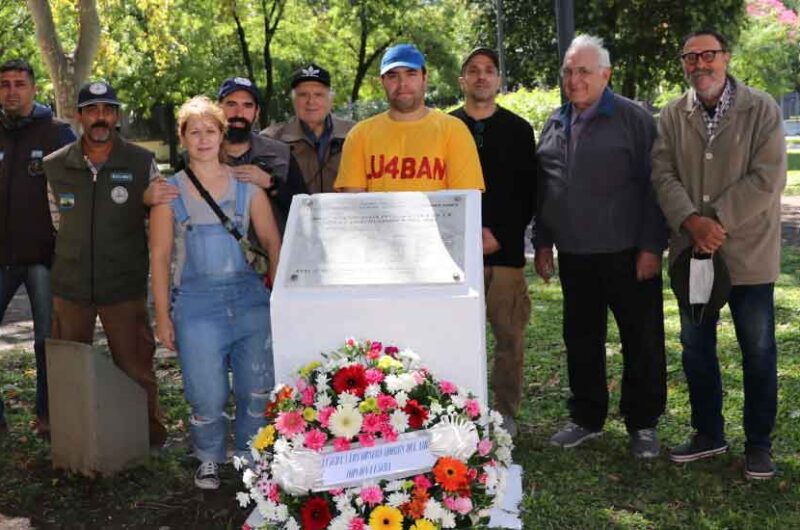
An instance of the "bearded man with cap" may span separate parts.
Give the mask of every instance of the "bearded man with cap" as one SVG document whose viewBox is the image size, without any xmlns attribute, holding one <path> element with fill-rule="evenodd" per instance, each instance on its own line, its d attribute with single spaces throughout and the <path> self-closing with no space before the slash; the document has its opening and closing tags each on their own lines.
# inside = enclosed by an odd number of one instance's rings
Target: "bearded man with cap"
<svg viewBox="0 0 800 530">
<path fill-rule="evenodd" d="M 331 112 L 333 101 L 330 73 L 320 66 L 311 63 L 301 67 L 293 73 L 291 84 L 291 97 L 296 115 L 288 121 L 274 124 L 261 133 L 288 144 L 301 169 L 307 190 L 312 193 L 331 192 L 338 172 L 345 137 L 353 126 L 354 122 L 335 117 Z"/>
<path fill-rule="evenodd" d="M 525 277 L 524 234 L 533 214 L 537 175 L 534 131 L 526 120 L 495 103 L 500 85 L 498 54 L 490 48 L 480 47 L 470 52 L 463 62 L 459 82 L 465 97 L 465 104 L 450 113 L 464 122 L 471 131 L 478 151 L 486 186 L 482 199 L 483 252 L 484 256 L 484 286 L 486 293 L 486 314 L 495 338 L 494 359 L 491 384 L 494 393 L 495 407 L 504 417 L 504 427 L 514 436 L 517 430 L 514 419 L 521 403 L 524 366 L 525 332 L 530 316 L 530 301 Z"/>
<path fill-rule="evenodd" d="M 4 212 L 0 217 L 0 321 L 20 286 L 24 284 L 30 302 L 34 331 L 34 349 L 36 364 L 36 417 L 32 429 L 41 436 L 49 433 L 48 396 L 45 350 L 45 339 L 50 335 L 52 307 L 50 281 L 54 236 L 48 208 L 47 189 L 42 163 L 43 157 L 75 140 L 75 135 L 68 124 L 54 118 L 51 109 L 35 101 L 36 89 L 34 70 L 26 60 L 12 59 L 0 65 L 0 171 L 0 202 Z M 0 434 L 6 429 L 3 401 L 0 397 Z"/>
<path fill-rule="evenodd" d="M 448 189 L 484 189 L 483 175 L 475 143 L 467 127 L 457 118 L 425 106 L 425 94 L 427 86 L 427 72 L 423 54 L 413 44 L 398 44 L 388 49 L 381 60 L 380 76 L 390 107 L 388 111 L 358 123 L 347 136 L 344 144 L 342 160 L 334 188 L 339 191 L 351 192 L 366 191 L 434 191 Z"/>
<path fill-rule="evenodd" d="M 732 286 L 727 300 L 742 358 L 744 398 L 745 476 L 750 479 L 770 479 L 776 472 L 770 453 L 778 403 L 777 350 L 775 334 L 774 284 L 780 273 L 781 227 L 781 194 L 786 182 L 786 150 L 780 109 L 771 96 L 741 83 L 726 72 L 732 54 L 726 38 L 714 30 L 702 30 L 684 37 L 680 59 L 689 90 L 662 110 L 659 121 L 659 133 L 654 146 L 652 179 L 660 205 L 671 229 L 670 260 L 674 267 L 689 248 L 724 259 Z M 706 308 L 702 319 L 695 319 L 692 305 L 680 303 L 682 359 L 689 391 L 693 436 L 672 450 L 669 459 L 680 464 L 717 455 L 728 451 L 722 411 L 723 393 L 717 350 L 718 310 Z M 691 298 L 702 301 L 695 289 Z"/>
<path fill-rule="evenodd" d="M 44 158 L 44 167 L 50 190 L 51 213 L 57 233 L 52 271 L 53 317 L 52 338 L 92 344 L 96 319 L 100 317 L 115 364 L 147 391 L 150 445 L 158 448 L 167 439 L 159 408 L 157 383 L 152 361 L 156 349 L 146 302 L 149 265 L 143 194 L 149 182 L 159 174 L 153 154 L 121 138 L 116 130 L 121 106 L 113 88 L 104 81 L 85 84 L 78 94 L 78 119 L 83 131 L 81 138 Z"/>
<path fill-rule="evenodd" d="M 293 195 L 308 192 L 300 169 L 288 146 L 282 142 L 253 132 L 253 126 L 258 120 L 260 109 L 258 92 L 255 85 L 248 78 L 234 77 L 225 80 L 218 89 L 217 100 L 225 115 L 228 125 L 222 147 L 225 157 L 225 163 L 233 167 L 233 176 L 241 181 L 255 184 L 265 190 L 271 200 L 273 213 L 281 233 L 286 222 Z M 168 203 L 178 196 L 178 189 L 159 178 L 145 193 L 145 202 L 149 205 Z"/>
</svg>

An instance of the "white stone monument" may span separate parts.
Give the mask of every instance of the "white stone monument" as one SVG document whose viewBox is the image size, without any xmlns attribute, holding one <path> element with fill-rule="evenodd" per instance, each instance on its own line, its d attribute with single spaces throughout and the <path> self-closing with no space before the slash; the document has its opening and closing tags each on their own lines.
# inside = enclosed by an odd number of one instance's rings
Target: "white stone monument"
<svg viewBox="0 0 800 530">
<path fill-rule="evenodd" d="M 485 318 L 481 232 L 481 197 L 479 191 L 461 191 L 299 195 L 294 197 L 284 239 L 279 266 L 272 293 L 271 308 L 276 381 L 290 383 L 292 371 L 341 345 L 348 336 L 410 348 L 422 356 L 422 361 L 438 378 L 450 380 L 473 392 L 486 406 L 487 388 L 485 344 Z"/>
<path fill-rule="evenodd" d="M 149 439 L 146 391 L 118 368 L 110 357 L 83 343 L 48 339 L 46 343 L 52 462 L 54 468 L 64 468 L 90 476 L 98 474 L 109 475 L 146 459 L 149 454 Z"/>
</svg>

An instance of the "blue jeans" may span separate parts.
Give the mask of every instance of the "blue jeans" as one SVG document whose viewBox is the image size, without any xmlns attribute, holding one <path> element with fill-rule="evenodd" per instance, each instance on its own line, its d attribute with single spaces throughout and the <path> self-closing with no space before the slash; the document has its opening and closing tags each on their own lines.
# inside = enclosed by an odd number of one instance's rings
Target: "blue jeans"
<svg viewBox="0 0 800 530">
<path fill-rule="evenodd" d="M 175 293 L 172 307 L 177 346 L 183 375 L 185 397 L 193 410 L 190 422 L 196 458 L 202 461 L 226 462 L 225 444 L 227 429 L 227 420 L 223 413 L 230 393 L 228 368 L 233 372 L 233 390 L 236 404 L 235 443 L 236 454 L 242 456 L 249 453 L 248 442 L 266 422 L 264 412 L 269 395 L 274 385 L 274 377 L 269 310 L 269 295 L 258 276 L 251 274 L 244 281 L 212 283 L 192 282 L 191 286 L 182 285 Z"/>
<path fill-rule="evenodd" d="M 739 285 L 732 288 L 728 301 L 743 361 L 744 387 L 744 426 L 746 438 L 746 448 L 771 449 L 771 433 L 774 427 L 777 407 L 777 353 L 774 320 L 774 283 L 757 285 Z M 692 411 L 692 425 L 696 431 L 720 443 L 724 441 L 724 419 L 722 415 L 722 385 L 719 364 L 716 352 L 717 337 L 715 329 L 720 315 L 708 315 L 698 326 L 694 323 L 691 313 L 681 306 L 681 340 L 683 347 L 683 365 L 688 384 Z"/>
<path fill-rule="evenodd" d="M 36 397 L 35 410 L 37 417 L 43 418 L 48 416 L 48 395 L 45 350 L 45 339 L 49 337 L 51 332 L 52 312 L 51 273 L 49 267 L 42 265 L 23 265 L 19 266 L 0 266 L 0 323 L 3 318 L 10 302 L 21 285 L 24 284 L 30 301 L 34 330 L 34 348 L 37 374 L 36 383 Z M 0 396 L 0 424 L 4 423 L 4 406 Z"/>
</svg>

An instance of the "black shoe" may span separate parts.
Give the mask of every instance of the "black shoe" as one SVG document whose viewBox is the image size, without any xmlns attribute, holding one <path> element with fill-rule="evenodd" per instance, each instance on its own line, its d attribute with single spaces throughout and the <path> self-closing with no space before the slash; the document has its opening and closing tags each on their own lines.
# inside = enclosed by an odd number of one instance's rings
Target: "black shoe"
<svg viewBox="0 0 800 530">
<path fill-rule="evenodd" d="M 684 463 L 706 458 L 727 452 L 728 448 L 727 441 L 717 442 L 702 434 L 696 433 L 686 442 L 672 449 L 670 453 L 670 460 L 677 463 Z"/>
<path fill-rule="evenodd" d="M 750 448 L 746 450 L 745 459 L 745 475 L 747 479 L 766 480 L 771 478 L 775 475 L 776 467 L 772 460 L 769 450 L 761 448 Z"/>
</svg>

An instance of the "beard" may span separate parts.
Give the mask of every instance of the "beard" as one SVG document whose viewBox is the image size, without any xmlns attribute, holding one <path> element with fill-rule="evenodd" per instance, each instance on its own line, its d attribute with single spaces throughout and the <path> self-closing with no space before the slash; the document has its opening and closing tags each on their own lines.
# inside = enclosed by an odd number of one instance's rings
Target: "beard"
<svg viewBox="0 0 800 530">
<path fill-rule="evenodd" d="M 709 101 L 718 98 L 722 93 L 725 87 L 726 79 L 724 76 L 721 80 L 715 79 L 713 71 L 705 69 L 697 69 L 691 74 L 686 76 L 688 82 L 694 89 L 699 98 L 703 101 Z M 704 76 L 708 76 L 710 81 L 707 87 L 701 90 L 697 85 L 697 79 Z"/>
<path fill-rule="evenodd" d="M 238 117 L 228 119 L 228 125 L 229 125 L 225 134 L 225 139 L 232 144 L 239 144 L 246 143 L 249 139 L 250 132 L 253 124 L 246 119 Z M 242 124 L 242 126 L 232 126 L 235 124 Z"/>
</svg>

